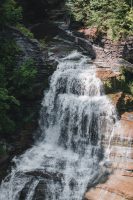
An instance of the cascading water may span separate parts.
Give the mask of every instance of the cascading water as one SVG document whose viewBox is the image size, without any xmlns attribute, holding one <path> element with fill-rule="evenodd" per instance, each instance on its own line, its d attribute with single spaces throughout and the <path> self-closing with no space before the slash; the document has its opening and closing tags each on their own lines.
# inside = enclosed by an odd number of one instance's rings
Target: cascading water
<svg viewBox="0 0 133 200">
<path fill-rule="evenodd" d="M 58 59 L 59 63 L 57 69 L 51 78 L 50 85 L 50 89 L 45 94 L 42 103 L 42 107 L 40 117 L 40 123 L 41 137 L 32 148 L 28 150 L 21 156 L 14 158 L 15 166 L 12 170 L 10 175 L 2 182 L 0 189 L 0 200 L 45 200 L 81 200 L 83 197 L 87 187 L 92 185 L 100 175 L 101 171 L 100 161 L 101 161 L 103 157 L 102 138 L 106 136 L 108 139 L 114 125 L 115 113 L 114 109 L 104 94 L 102 84 L 95 74 L 95 66 L 89 63 L 89 58 L 76 51 L 75 51 L 62 58 Z"/>
</svg>

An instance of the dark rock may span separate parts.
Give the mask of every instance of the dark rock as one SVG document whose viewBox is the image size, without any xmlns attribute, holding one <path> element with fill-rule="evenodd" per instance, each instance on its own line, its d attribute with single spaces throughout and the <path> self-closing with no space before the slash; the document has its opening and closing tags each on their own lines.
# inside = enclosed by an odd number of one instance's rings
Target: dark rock
<svg viewBox="0 0 133 200">
<path fill-rule="evenodd" d="M 33 195 L 33 200 L 45 200 L 46 198 L 47 190 L 47 186 L 46 181 L 42 180 L 40 181 L 39 182 L 35 190 L 34 197 Z"/>
<path fill-rule="evenodd" d="M 46 36 L 48 40 L 52 40 L 50 39 L 54 37 L 59 34 L 60 34 L 61 30 L 59 29 L 57 25 L 49 21 L 43 21 L 45 22 L 41 23 L 35 25 L 31 27 L 31 30 L 34 34 L 36 38 L 43 39 L 44 39 Z"/>
<path fill-rule="evenodd" d="M 94 49 L 91 43 L 91 42 L 86 39 L 82 37 L 82 33 L 70 32 L 70 33 L 65 30 L 61 29 L 56 25 L 53 23 L 49 21 L 45 21 L 45 23 L 42 23 L 34 25 L 31 29 L 31 30 L 34 34 L 37 39 L 41 39 L 47 37 L 49 37 L 46 39 L 50 40 L 55 36 L 59 35 L 60 37 L 65 39 L 65 40 L 69 39 L 67 40 L 74 42 L 77 46 L 83 50 L 84 49 L 89 56 L 93 59 L 97 58 L 96 57 L 96 54 Z"/>
<path fill-rule="evenodd" d="M 63 3 L 64 5 L 64 0 L 38 0 L 40 1 L 32 0 L 17 0 L 19 4 L 23 7 L 23 10 L 24 22 L 27 24 L 28 21 L 28 25 L 30 23 L 36 23 L 42 21 L 47 18 L 49 17 L 49 12 L 53 9 L 59 8 Z"/>
<path fill-rule="evenodd" d="M 49 198 L 51 194 L 51 191 L 49 191 L 49 184 L 52 184 L 50 183 L 56 184 L 56 183 L 60 185 L 60 189 L 62 186 L 63 174 L 56 172 L 58 173 L 54 173 L 45 171 L 34 171 L 32 172 L 27 172 L 24 174 L 22 175 L 27 176 L 29 176 L 29 181 L 25 186 L 21 192 L 20 196 L 20 200 L 24 200 L 25 199 L 27 194 L 32 186 L 33 183 L 33 186 L 35 182 L 37 183 L 35 189 L 34 187 L 35 191 L 33 196 L 33 200 L 45 200 L 48 194 Z M 18 172 L 18 176 L 20 176 L 21 176 L 21 171 L 20 174 Z M 57 192 L 58 194 L 58 191 Z"/>
<path fill-rule="evenodd" d="M 74 190 L 78 184 L 77 185 L 77 181 L 73 178 L 72 178 L 69 183 L 69 186 L 71 190 Z"/>
<path fill-rule="evenodd" d="M 83 47 L 84 48 L 88 47 L 87 41 L 88 39 L 88 42 L 91 42 L 92 47 L 89 53 L 92 52 L 92 48 L 94 53 L 95 51 L 95 57 L 93 53 L 93 57 L 96 58 L 96 62 L 100 62 L 99 61 L 104 63 L 104 67 L 108 67 L 108 66 L 114 70 L 119 70 L 119 67 L 124 66 L 131 71 L 133 71 L 133 37 L 129 37 L 124 40 L 118 41 L 112 41 L 105 36 L 105 35 L 97 33 L 94 31 L 90 29 L 79 29 L 78 34 L 76 32 L 75 34 L 75 29 L 73 29 L 74 32 L 73 32 L 75 36 L 77 36 L 81 39 L 77 39 L 81 42 L 82 40 L 84 44 Z M 85 35 L 80 35 L 82 33 Z"/>
<path fill-rule="evenodd" d="M 57 172 L 57 173 L 50 172 L 44 171 L 35 171 L 31 172 L 27 172 L 24 174 L 29 175 L 36 177 L 45 178 L 45 179 L 54 180 L 55 182 L 60 181 L 63 179 L 63 174 Z"/>
</svg>

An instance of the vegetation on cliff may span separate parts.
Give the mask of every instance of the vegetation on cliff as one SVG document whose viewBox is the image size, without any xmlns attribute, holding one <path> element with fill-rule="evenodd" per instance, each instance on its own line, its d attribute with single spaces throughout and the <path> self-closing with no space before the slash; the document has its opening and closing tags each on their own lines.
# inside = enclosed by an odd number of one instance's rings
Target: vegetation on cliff
<svg viewBox="0 0 133 200">
<path fill-rule="evenodd" d="M 0 5 L 0 12 L 1 10 L 0 24 L 1 26 L 12 25 L 16 25 L 22 18 L 22 10 L 20 6 L 19 8 L 14 0 L 1 0 Z"/>
<path fill-rule="evenodd" d="M 21 120 L 21 124 L 24 116 L 20 114 L 23 109 L 23 100 L 25 96 L 33 95 L 34 85 L 37 72 L 36 68 L 34 66 L 34 61 L 30 59 L 26 60 L 18 66 L 17 59 L 21 51 L 20 47 L 18 46 L 16 42 L 8 32 L 7 30 L 7 26 L 18 26 L 18 24 L 22 18 L 21 9 L 22 8 L 18 7 L 14 0 L 4 0 L 0 2 L 0 8 L 1 12 L 0 23 L 1 30 L 0 31 L 0 139 L 1 137 L 5 138 L 10 136 L 9 135 L 15 132 L 20 124 Z M 0 150 L 0 154 L 4 151 Z"/>
<path fill-rule="evenodd" d="M 2 40 L 0 40 L 0 61 L 1 59 L 0 68 L 0 114 L 1 112 L 0 119 L 0 132 L 1 134 L 10 133 L 15 130 L 14 115 L 11 115 L 16 112 L 18 108 L 21 104 L 21 99 L 23 99 L 23 96 L 27 95 L 27 96 L 31 94 L 33 89 L 35 78 L 37 72 L 34 66 L 34 61 L 30 60 L 26 60 L 21 66 L 17 66 L 16 57 L 19 53 L 19 49 L 16 44 L 15 41 L 7 39 L 7 37 L 4 41 L 2 36 Z"/>
<path fill-rule="evenodd" d="M 124 38 L 127 36 L 133 35 L 133 14 L 132 1 L 130 0 L 113 0 L 115 1 L 109 0 L 67 0 L 67 6 L 69 10 L 71 15 L 73 16 L 75 20 L 80 21 L 82 21 L 86 27 L 97 27 L 99 32 L 100 31 L 107 34 L 109 38 L 117 40 L 117 39 Z"/>
<path fill-rule="evenodd" d="M 120 115 L 124 112 L 129 112 L 133 110 L 133 73 L 132 73 L 126 69 L 127 68 L 122 67 L 121 72 L 120 74 L 113 77 L 107 78 L 104 80 L 103 81 L 105 92 L 110 98 L 116 107 L 119 115 Z"/>
<path fill-rule="evenodd" d="M 111 78 L 109 78 L 106 80 L 104 82 L 105 91 L 107 94 L 110 93 L 118 92 L 123 91 L 125 93 L 133 96 L 133 73 L 129 72 L 126 68 L 122 67 L 121 70 L 121 72 L 119 76 Z"/>
</svg>

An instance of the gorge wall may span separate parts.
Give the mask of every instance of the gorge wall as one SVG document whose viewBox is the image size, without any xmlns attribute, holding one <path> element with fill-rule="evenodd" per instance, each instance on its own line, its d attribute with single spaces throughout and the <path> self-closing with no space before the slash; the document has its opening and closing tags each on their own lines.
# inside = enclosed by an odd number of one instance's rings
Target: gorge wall
<svg viewBox="0 0 133 200">
<path fill-rule="evenodd" d="M 101 65 L 105 67 L 111 67 L 117 70 L 120 66 L 124 65 L 131 71 L 133 71 L 133 48 L 133 37 L 130 37 L 124 40 L 117 41 L 113 41 L 107 38 L 105 35 L 101 34 L 98 33 L 96 28 L 85 28 L 83 29 L 79 29 L 78 32 L 79 33 L 81 37 L 83 37 L 91 42 L 96 53 L 96 61 L 98 65 Z M 77 31 L 75 33 L 77 36 Z M 103 64 L 100 64 L 101 63 Z"/>
<path fill-rule="evenodd" d="M 32 138 L 34 130 L 37 128 L 37 119 L 40 107 L 40 101 L 42 97 L 43 93 L 43 89 L 47 87 L 48 83 L 48 78 L 56 68 L 56 62 L 51 61 L 47 61 L 47 53 L 45 50 L 41 50 L 37 41 L 35 40 L 31 40 L 21 34 L 16 29 L 8 31 L 13 34 L 13 36 L 21 47 L 22 51 L 21 55 L 17 58 L 21 61 L 28 57 L 33 57 L 36 61 L 36 66 L 38 69 L 37 86 L 35 92 L 35 99 L 30 99 L 25 104 L 27 108 L 31 108 L 31 113 L 34 106 L 36 116 L 31 124 L 27 124 L 23 130 L 18 137 L 17 143 L 14 149 L 14 156 L 18 152 L 20 153 L 32 144 Z M 95 52 L 96 59 L 93 60 L 97 67 L 97 76 L 104 82 L 112 80 L 113 84 L 119 75 L 119 66 L 126 65 L 128 69 L 132 69 L 132 65 L 128 62 L 132 62 L 132 57 L 133 49 L 132 38 L 130 38 L 126 41 L 124 41 L 117 43 L 113 43 L 109 40 L 105 38 L 99 42 L 95 40 L 91 41 L 91 36 L 84 35 L 85 39 L 89 39 L 92 43 L 88 48 L 88 52 L 90 51 L 93 56 Z M 132 146 L 133 132 L 128 133 L 133 127 L 133 123 L 132 118 L 133 114 L 132 111 L 133 99 L 131 95 L 123 93 L 123 91 L 114 91 L 114 84 L 111 92 L 108 94 L 115 106 L 119 108 L 119 116 L 123 125 L 122 127 L 123 131 L 118 130 L 121 135 L 118 135 L 112 139 L 112 143 L 115 141 L 116 146 L 125 147 Z M 120 200 L 120 198 L 132 199 L 132 183 L 133 185 L 132 174 L 133 167 L 132 160 L 132 147 L 131 150 L 130 157 L 132 162 L 128 162 L 127 167 L 124 166 L 123 162 L 120 162 L 119 166 L 116 167 L 114 162 L 114 165 L 117 169 L 122 168 L 124 172 L 123 171 L 122 175 L 117 177 L 117 181 L 115 177 L 108 180 L 109 184 L 107 185 L 99 185 L 93 190 L 86 194 L 86 198 L 91 200 L 98 197 L 101 190 L 106 193 L 112 198 L 112 194 L 115 193 L 116 197 Z M 28 2 L 23 0 L 19 2 L 24 6 L 24 19 L 30 18 L 28 25 L 32 22 L 37 24 L 41 20 L 48 19 L 48 11 L 59 6 L 61 1 L 39 1 L 39 3 L 33 0 Z M 123 158 L 122 152 L 118 152 L 114 149 L 112 155 L 117 154 L 116 158 L 117 157 Z M 116 181 L 118 188 L 111 183 Z M 123 138 L 121 144 L 119 144 L 121 136 Z M 57 47 L 55 50 L 58 55 L 58 49 Z M 122 180 L 124 187 L 120 183 Z M 127 108 L 124 102 L 124 100 L 127 104 Z M 27 135 L 25 139 L 23 135 Z M 131 187 L 127 188 L 129 184 Z M 84 46 L 85 40 L 82 46 Z M 33 104 L 31 106 L 31 100 Z M 125 192 L 124 186 L 126 188 Z M 124 156 L 127 158 L 127 155 Z M 104 197 L 107 199 L 107 196 Z M 75 41 L 78 39 L 74 39 Z M 124 194 L 123 196 L 122 191 Z M 54 29 L 51 30 L 54 31 Z"/>
</svg>

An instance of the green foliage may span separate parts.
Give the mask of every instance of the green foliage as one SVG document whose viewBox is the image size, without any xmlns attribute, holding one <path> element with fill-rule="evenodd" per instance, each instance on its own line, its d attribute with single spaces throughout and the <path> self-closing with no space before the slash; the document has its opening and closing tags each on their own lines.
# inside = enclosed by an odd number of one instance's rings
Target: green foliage
<svg viewBox="0 0 133 200">
<path fill-rule="evenodd" d="M 15 130 L 15 124 L 13 120 L 11 118 L 9 112 L 10 114 L 10 110 L 13 104 L 14 105 L 19 106 L 19 102 L 14 96 L 10 96 L 8 93 L 8 90 L 4 88 L 0 88 L 0 132 L 5 133 L 10 132 L 10 133 Z"/>
<path fill-rule="evenodd" d="M 128 84 L 129 91 L 133 96 L 133 81 Z"/>
<path fill-rule="evenodd" d="M 68 0 L 67 2 L 67 6 L 70 11 L 70 12 L 74 17 L 77 21 L 83 21 L 84 23 L 88 21 L 89 19 L 90 13 L 90 9 L 89 2 L 91 1 L 87 0 Z"/>
<path fill-rule="evenodd" d="M 23 99 L 34 95 L 33 90 L 34 90 L 35 82 L 37 71 L 35 68 L 35 64 L 33 60 L 28 59 L 21 64 L 19 67 L 17 63 L 17 59 L 20 54 L 20 49 L 13 38 L 8 33 L 6 30 L 7 25 L 11 26 L 15 26 L 28 37 L 34 36 L 23 26 L 18 23 L 22 19 L 21 8 L 17 6 L 14 0 L 0 0 L 0 27 L 2 27 L 2 31 L 0 33 L 0 135 L 4 137 L 6 134 L 10 134 L 15 132 L 18 127 L 19 121 L 22 122 L 25 115 L 22 113 L 24 109 Z"/>
<path fill-rule="evenodd" d="M 126 18 L 127 24 L 129 28 L 129 32 L 132 36 L 133 32 L 133 8 L 131 8 L 129 12 L 127 14 Z"/>
<path fill-rule="evenodd" d="M 111 80 L 105 80 L 104 82 L 103 80 L 104 88 L 106 93 L 110 93 L 111 92 L 113 87 L 112 82 Z"/>
<path fill-rule="evenodd" d="M 125 79 L 125 84 L 123 88 L 124 91 L 132 95 L 133 95 L 133 73 L 129 72 L 125 67 L 122 67 L 122 73 Z"/>
<path fill-rule="evenodd" d="M 0 143 L 0 156 L 6 156 L 7 155 L 6 144 L 2 143 Z"/>
<path fill-rule="evenodd" d="M 18 23 L 19 19 L 20 21 L 22 17 L 22 10 L 20 6 L 19 8 L 14 0 L 2 0 L 4 1 L 0 2 L 0 24 L 1 26 L 10 25 L 16 25 L 14 24 Z"/>
<path fill-rule="evenodd" d="M 12 26 L 16 26 L 24 35 L 30 38 L 33 38 L 33 34 L 23 25 L 19 23 L 22 19 L 22 8 L 19 6 L 17 4 L 15 0 L 2 0 L 2 2 L 0 2 L 0 26 L 3 28 L 8 25 Z"/>
<path fill-rule="evenodd" d="M 113 0 L 115 1 L 109 0 L 68 0 L 67 6 L 71 13 L 77 21 L 81 21 L 84 22 L 85 26 L 88 26 L 97 27 L 99 31 L 106 32 L 108 36 L 109 37 L 114 40 L 116 40 L 120 38 L 125 37 L 128 35 L 133 35 L 133 8 L 131 7 L 131 3 L 130 1 L 122 0 Z"/>
<path fill-rule="evenodd" d="M 27 97 L 33 96 L 33 92 L 35 80 L 36 78 L 37 70 L 35 69 L 33 60 L 29 59 L 24 62 L 21 66 L 16 66 L 16 57 L 19 56 L 20 50 L 16 43 L 13 39 L 4 37 L 1 37 L 0 40 L 0 114 L 0 134 L 3 135 L 9 133 L 7 134 L 14 132 L 16 129 L 17 121 L 17 116 L 19 115 L 20 109 L 23 109 L 22 103 L 22 99 L 26 96 Z"/>
<path fill-rule="evenodd" d="M 9 72 L 10 73 L 12 69 L 10 66 L 15 64 L 15 58 L 14 60 L 15 55 L 17 55 L 18 54 L 20 50 L 18 46 L 17 46 L 15 41 L 11 38 L 7 38 L 3 36 L 0 39 L 0 65 L 1 65 L 3 65 L 3 67 L 1 66 L 1 69 L 0 70 L 4 69 L 3 70 L 4 71 L 5 71 L 5 76 L 8 78 L 7 76 Z M 6 69 L 10 69 L 10 71 L 5 70 L 7 71 L 4 70 L 5 66 L 6 66 Z"/>
<path fill-rule="evenodd" d="M 30 30 L 24 26 L 24 25 L 19 23 L 19 24 L 16 25 L 16 27 L 19 31 L 20 29 L 20 33 L 21 32 L 26 36 L 32 39 L 34 38 L 34 36 L 32 32 L 30 32 Z"/>
<path fill-rule="evenodd" d="M 13 93 L 14 91 L 15 96 L 17 96 L 17 98 L 21 98 L 21 97 L 25 96 L 29 97 L 28 96 L 32 95 L 34 87 L 34 84 L 36 79 L 37 71 L 34 65 L 34 61 L 31 59 L 29 59 L 25 61 L 19 68 L 15 68 L 13 72 L 13 75 L 11 79 L 13 87 L 11 89 Z"/>
<path fill-rule="evenodd" d="M 15 56 L 18 52 L 18 48 L 16 44 L 13 40 L 2 37 L 1 39 L 0 37 L 0 114 L 0 133 L 3 134 L 8 132 L 12 133 L 15 129 L 15 124 L 13 120 L 12 121 L 10 113 L 12 107 L 13 108 L 17 106 L 19 106 L 19 101 L 15 98 L 13 94 L 11 94 L 9 90 L 10 86 L 10 76 L 12 76 L 13 67 L 15 63 Z"/>
<path fill-rule="evenodd" d="M 120 75 L 117 77 L 111 78 L 107 80 L 106 80 L 102 83 L 104 83 L 105 92 L 107 93 L 111 93 L 123 91 L 123 92 L 128 94 L 133 95 L 133 73 L 129 72 L 126 68 L 122 67 L 121 71 L 121 75 Z"/>
</svg>

